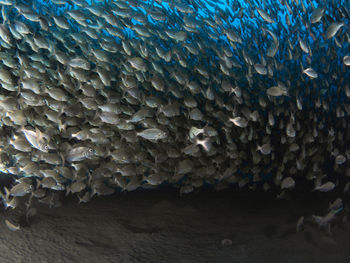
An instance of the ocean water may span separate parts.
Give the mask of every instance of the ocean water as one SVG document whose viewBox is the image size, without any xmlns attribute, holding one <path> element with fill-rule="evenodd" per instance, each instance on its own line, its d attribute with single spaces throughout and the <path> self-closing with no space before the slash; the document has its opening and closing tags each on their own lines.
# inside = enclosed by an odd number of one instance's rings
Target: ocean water
<svg viewBox="0 0 350 263">
<path fill-rule="evenodd" d="M 45 171 L 62 166 L 70 169 L 74 175 L 66 178 L 61 171 L 52 176 L 57 183 L 50 187 L 54 190 L 65 190 L 81 180 L 85 183 L 75 192 L 110 193 L 106 186 L 129 191 L 144 187 L 151 188 L 167 184 L 180 186 L 184 194 L 206 185 L 214 185 L 218 190 L 230 186 L 280 190 L 283 178 L 291 177 L 296 183 L 305 184 L 311 189 L 329 181 L 340 187 L 347 184 L 350 171 L 346 160 L 350 157 L 348 123 L 350 90 L 349 49 L 350 38 L 349 1 L 149 1 L 25 1 L 1 0 L 0 4 L 2 9 L 1 49 L 2 63 L 2 116 L 3 137 L 7 140 L 21 134 L 26 142 L 23 151 L 4 143 L 2 148 L 10 161 L 1 168 L 3 172 L 14 174 L 17 179 L 23 176 L 44 178 L 51 177 Z M 105 167 L 110 170 L 103 180 L 96 176 L 103 190 L 97 190 L 90 185 L 94 172 Z M 34 132 L 35 127 L 48 136 L 40 141 L 36 131 L 34 142 L 22 134 L 20 128 L 26 125 Z M 118 104 L 121 110 L 112 110 L 105 116 L 100 108 L 110 102 Z M 141 134 L 150 127 L 166 132 L 163 139 L 160 134 Z M 25 111 L 25 123 L 12 117 L 14 111 Z M 194 127 L 200 130 L 210 126 L 214 135 L 206 130 L 193 137 L 190 130 Z M 29 173 L 26 164 L 35 161 L 39 166 Z M 34 79 L 36 83 L 28 88 L 22 82 Z M 100 136 L 82 135 L 86 128 Z M 4 103 L 8 98 L 17 105 L 13 106 Z M 176 157 L 171 157 L 169 151 L 176 149 Z M 143 109 L 141 117 L 135 114 Z M 87 150 L 95 153 L 91 157 Z M 42 148 L 45 143 L 49 150 Z"/>
</svg>

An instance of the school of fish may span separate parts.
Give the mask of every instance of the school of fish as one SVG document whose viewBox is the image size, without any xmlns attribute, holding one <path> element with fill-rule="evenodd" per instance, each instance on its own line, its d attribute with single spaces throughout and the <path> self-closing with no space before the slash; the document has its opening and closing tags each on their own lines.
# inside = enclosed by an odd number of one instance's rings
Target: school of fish
<svg viewBox="0 0 350 263">
<path fill-rule="evenodd" d="M 52 207 L 60 206 L 59 191 L 77 195 L 80 202 L 86 202 L 96 195 L 110 195 L 118 191 L 131 191 L 142 188 L 150 189 L 167 184 L 179 187 L 182 195 L 209 184 L 217 190 L 238 186 L 256 190 L 278 190 L 280 197 L 301 185 L 311 185 L 310 190 L 325 192 L 344 186 L 344 194 L 349 193 L 350 171 L 349 161 L 350 155 L 350 1 L 310 0 L 246 1 L 241 5 L 239 1 L 163 0 L 107 0 L 103 1 L 67 0 L 36 1 L 0 0 L 1 13 L 0 34 L 0 171 L 12 175 L 16 181 L 12 188 L 2 190 L 1 197 L 6 208 L 15 208 L 23 197 L 29 198 L 28 209 L 33 198 Z M 315 222 L 325 225 L 323 218 L 314 216 Z M 13 230 L 19 229 L 11 223 L 6 223 Z"/>
</svg>

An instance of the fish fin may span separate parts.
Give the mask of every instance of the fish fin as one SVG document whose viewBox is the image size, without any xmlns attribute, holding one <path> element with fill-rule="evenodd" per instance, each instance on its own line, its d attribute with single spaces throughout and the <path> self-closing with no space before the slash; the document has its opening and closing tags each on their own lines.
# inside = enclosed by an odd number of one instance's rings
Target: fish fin
<svg viewBox="0 0 350 263">
<path fill-rule="evenodd" d="M 95 112 L 93 119 L 94 120 L 98 119 L 100 115 L 102 112 L 102 110 L 101 109 L 97 109 Z M 87 123 L 86 121 L 85 123 Z"/>
<path fill-rule="evenodd" d="M 82 198 L 78 195 L 78 203 L 79 205 L 82 201 Z"/>
<path fill-rule="evenodd" d="M 42 142 L 47 141 L 47 137 L 41 130 L 40 131 L 38 127 L 35 127 L 35 132 L 38 137 L 36 138 L 38 138 L 38 142 Z"/>
<path fill-rule="evenodd" d="M 2 5 L 1 12 L 3 18 L 2 25 L 5 25 L 6 20 L 4 15 L 5 13 L 5 5 Z"/>
<path fill-rule="evenodd" d="M 12 144 L 13 141 L 11 137 L 7 137 L 7 143 L 8 145 L 12 145 Z"/>
<path fill-rule="evenodd" d="M 18 132 L 22 132 L 22 134 L 25 130 L 26 132 L 25 126 L 23 125 L 21 125 L 19 129 L 17 129 Z"/>
<path fill-rule="evenodd" d="M 96 194 L 97 193 L 96 188 L 93 188 L 92 190 L 91 197 L 94 197 Z"/>
<path fill-rule="evenodd" d="M 204 134 L 205 133 L 205 129 L 210 125 L 207 123 L 206 123 L 203 128 L 199 129 L 201 132 L 202 133 Z"/>
<path fill-rule="evenodd" d="M 262 150 L 261 149 L 261 145 L 260 147 L 257 143 L 257 147 L 256 151 Z"/>
<path fill-rule="evenodd" d="M 5 8 L 8 6 L 3 5 L 1 10 L 1 14 L 3 18 L 3 19 L 2 25 L 5 25 L 10 23 L 8 17 L 8 15 L 13 8 L 12 6 L 8 8 L 10 9 L 7 12 Z M 16 18 L 21 14 L 19 14 L 14 18 Z"/>
<path fill-rule="evenodd" d="M 11 192 L 7 189 L 8 188 L 4 186 L 5 195 L 6 199 L 9 199 L 10 193 Z"/>
<path fill-rule="evenodd" d="M 17 82 L 18 87 L 17 92 L 17 97 L 19 97 L 21 93 L 21 84 L 23 81 L 23 75 L 25 74 L 23 68 L 23 67 L 22 65 L 19 73 L 19 80 Z M 18 54 L 18 51 L 17 52 Z"/>
<path fill-rule="evenodd" d="M 37 190 L 41 185 L 41 181 L 38 179 L 36 179 L 37 187 L 36 185 Z"/>
<path fill-rule="evenodd" d="M 20 226 L 17 226 L 12 223 L 6 219 L 5 218 L 5 223 L 8 228 L 12 231 L 15 231 L 20 230 Z"/>
<path fill-rule="evenodd" d="M 33 195 L 33 194 L 32 192 L 26 204 L 26 210 L 28 213 L 28 209 L 29 210 L 32 203 Z"/>
<path fill-rule="evenodd" d="M 66 106 L 63 106 L 60 110 L 58 116 L 59 119 L 65 112 Z"/>
<path fill-rule="evenodd" d="M 71 66 L 68 64 L 66 68 L 63 73 L 65 75 L 72 76 L 69 74 L 71 70 Z"/>
<path fill-rule="evenodd" d="M 67 127 L 67 125 L 65 122 L 64 125 L 61 118 L 59 119 L 58 128 L 60 132 L 65 132 Z"/>
<path fill-rule="evenodd" d="M 235 88 L 231 88 L 231 90 L 229 92 L 228 97 L 229 97 L 235 92 Z"/>
<path fill-rule="evenodd" d="M 62 166 L 66 165 L 65 164 L 65 159 L 63 153 L 60 152 L 59 155 L 61 158 L 62 162 Z"/>
<path fill-rule="evenodd" d="M 35 130 L 37 137 L 38 142 L 40 142 L 44 141 L 44 138 L 43 133 L 38 129 L 40 128 L 35 127 Z"/>
<path fill-rule="evenodd" d="M 70 192 L 71 191 L 69 185 L 66 189 L 66 193 L 65 196 L 68 196 Z"/>
<path fill-rule="evenodd" d="M 92 179 L 92 175 L 90 171 L 88 171 L 88 185 L 91 185 Z"/>
</svg>

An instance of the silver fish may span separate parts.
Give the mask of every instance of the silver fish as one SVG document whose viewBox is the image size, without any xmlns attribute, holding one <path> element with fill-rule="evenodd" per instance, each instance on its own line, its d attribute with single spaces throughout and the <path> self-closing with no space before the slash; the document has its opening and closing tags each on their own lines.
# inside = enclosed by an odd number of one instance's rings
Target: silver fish
<svg viewBox="0 0 350 263">
<path fill-rule="evenodd" d="M 23 132 L 27 140 L 34 148 L 38 149 L 43 152 L 47 152 L 49 151 L 49 147 L 46 141 L 47 135 L 43 134 L 37 127 L 35 131 L 34 131 L 26 129 L 23 127 L 18 131 Z"/>
<path fill-rule="evenodd" d="M 141 132 L 137 132 L 137 136 L 139 136 L 145 139 L 150 140 L 161 140 L 167 138 L 167 133 L 157 128 L 151 128 L 144 130 Z"/>
<path fill-rule="evenodd" d="M 344 65 L 349 66 L 350 66 L 350 56 L 346 55 L 348 56 L 344 56 L 343 61 Z"/>
<path fill-rule="evenodd" d="M 277 86 L 273 86 L 266 90 L 266 93 L 270 96 L 276 97 L 284 95 L 285 96 L 287 96 L 288 95 L 287 90 L 281 88 Z"/>
<path fill-rule="evenodd" d="M 234 118 L 230 118 L 229 120 L 234 123 L 234 125 L 238 126 L 239 127 L 244 128 L 248 126 L 248 121 L 243 117 L 236 117 Z"/>
<path fill-rule="evenodd" d="M 335 184 L 332 182 L 329 182 L 325 183 L 321 185 L 316 186 L 313 191 L 327 192 L 331 191 L 335 188 Z"/>
<path fill-rule="evenodd" d="M 21 229 L 19 225 L 15 225 L 9 221 L 10 220 L 5 219 L 5 223 L 8 228 L 12 231 L 17 231 Z"/>
<path fill-rule="evenodd" d="M 346 162 L 346 157 L 342 155 L 337 155 L 335 159 L 336 164 L 340 165 Z"/>
<path fill-rule="evenodd" d="M 314 70 L 312 68 L 308 68 L 303 71 L 303 73 L 307 75 L 311 78 L 316 78 L 318 77 L 318 73 Z"/>
<path fill-rule="evenodd" d="M 80 147 L 76 147 L 69 150 L 64 156 L 65 161 L 70 162 L 78 162 L 86 159 L 90 159 L 91 157 L 95 155 L 95 151 L 93 148 L 84 146 L 78 146 Z"/>
<path fill-rule="evenodd" d="M 302 230 L 304 222 L 304 216 L 301 216 L 298 220 L 296 224 L 296 232 L 300 232 Z"/>
<path fill-rule="evenodd" d="M 295 182 L 293 178 L 291 177 L 287 177 L 283 179 L 281 183 L 281 189 L 289 189 L 294 187 L 295 186 Z"/>
<path fill-rule="evenodd" d="M 34 185 L 23 182 L 23 183 L 16 184 L 16 185 L 12 187 L 9 193 L 12 196 L 24 196 L 32 192 L 33 190 L 33 186 Z"/>
<path fill-rule="evenodd" d="M 263 20 L 268 23 L 272 23 L 276 22 L 266 13 L 267 12 L 259 8 L 257 8 L 257 10 L 259 14 L 263 19 Z"/>
<path fill-rule="evenodd" d="M 310 18 L 310 22 L 313 24 L 318 22 L 321 21 L 323 15 L 325 10 L 324 8 L 318 7 L 319 8 L 315 8 L 312 12 Z"/>
<path fill-rule="evenodd" d="M 341 23 L 335 22 L 331 24 L 330 24 L 326 31 L 326 38 L 329 39 L 335 36 L 340 29 L 340 28 L 344 26 L 344 23 Z"/>
<path fill-rule="evenodd" d="M 266 143 L 260 146 L 258 144 L 257 148 L 257 151 L 261 151 L 260 152 L 265 155 L 269 155 L 271 153 L 272 147 L 271 149 L 271 145 L 270 143 Z"/>
</svg>

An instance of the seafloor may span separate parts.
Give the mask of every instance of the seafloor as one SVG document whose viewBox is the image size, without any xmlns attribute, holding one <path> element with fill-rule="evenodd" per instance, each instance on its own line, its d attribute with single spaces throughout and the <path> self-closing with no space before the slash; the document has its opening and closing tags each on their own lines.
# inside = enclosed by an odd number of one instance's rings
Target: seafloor
<svg viewBox="0 0 350 263">
<path fill-rule="evenodd" d="M 86 204 L 78 205 L 76 197 L 64 199 L 62 207 L 49 209 L 46 205 L 36 204 L 37 214 L 28 222 L 16 212 L 1 212 L 1 223 L 6 218 L 22 225 L 21 231 L 12 232 L 4 225 L 0 229 L 0 263 L 24 262 L 28 263 L 55 262 L 94 262 L 98 263 L 111 262 L 224 262 L 255 263 L 259 262 L 308 263 L 321 263 L 325 262 L 340 263 L 350 262 L 350 223 L 340 218 L 332 224 L 331 235 L 324 229 L 320 229 L 312 222 L 307 219 L 311 214 L 324 214 L 330 200 L 335 197 L 328 195 L 293 196 L 292 200 L 278 200 L 272 195 L 225 191 L 221 192 L 203 191 L 179 197 L 178 191 L 167 189 L 147 192 L 120 193 L 110 197 L 95 198 Z M 306 215 L 305 229 L 297 233 L 295 229 L 296 220 L 302 215 Z M 233 243 L 225 246 L 221 244 L 223 239 L 230 239 Z"/>
</svg>

